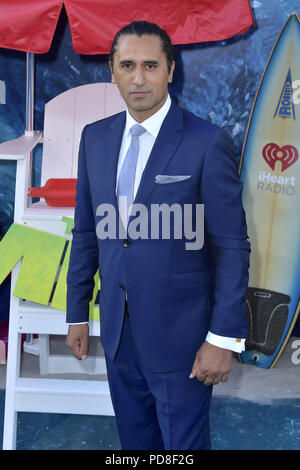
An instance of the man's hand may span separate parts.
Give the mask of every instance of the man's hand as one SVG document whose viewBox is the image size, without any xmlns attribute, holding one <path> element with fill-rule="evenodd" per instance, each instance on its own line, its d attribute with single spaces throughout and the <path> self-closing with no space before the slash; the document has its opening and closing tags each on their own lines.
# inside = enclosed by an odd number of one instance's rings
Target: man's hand
<svg viewBox="0 0 300 470">
<path fill-rule="evenodd" d="M 198 380 L 203 382 L 206 385 L 215 385 L 219 382 L 224 382 L 228 379 L 231 369 L 232 351 L 215 346 L 205 341 L 197 352 L 189 379 L 197 377 Z"/>
<path fill-rule="evenodd" d="M 78 324 L 76 325 L 69 325 L 68 334 L 66 340 L 66 345 L 70 348 L 77 359 L 82 360 L 87 360 L 88 350 L 89 326 L 88 324 Z"/>
</svg>

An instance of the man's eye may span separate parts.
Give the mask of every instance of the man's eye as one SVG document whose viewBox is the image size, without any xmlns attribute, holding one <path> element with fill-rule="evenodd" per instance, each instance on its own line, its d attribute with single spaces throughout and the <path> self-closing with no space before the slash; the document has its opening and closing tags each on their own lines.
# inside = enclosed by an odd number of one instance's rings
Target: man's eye
<svg viewBox="0 0 300 470">
<path fill-rule="evenodd" d="M 129 69 L 133 67 L 133 64 L 128 64 L 130 63 L 126 64 L 122 64 L 122 68 Z"/>
<path fill-rule="evenodd" d="M 152 69 L 156 68 L 156 64 L 147 64 L 146 67 L 148 69 Z"/>
</svg>

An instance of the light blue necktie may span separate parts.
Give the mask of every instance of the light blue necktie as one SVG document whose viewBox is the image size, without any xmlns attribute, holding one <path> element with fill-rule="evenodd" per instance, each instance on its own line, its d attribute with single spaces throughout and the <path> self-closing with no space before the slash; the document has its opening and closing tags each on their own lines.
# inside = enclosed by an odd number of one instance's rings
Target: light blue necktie
<svg viewBox="0 0 300 470">
<path fill-rule="evenodd" d="M 126 154 L 119 176 L 117 193 L 119 205 L 120 212 L 122 215 L 122 219 L 127 221 L 128 211 L 133 202 L 135 173 L 139 150 L 139 136 L 147 131 L 140 125 L 136 124 L 130 129 L 131 137 L 131 143 L 129 148 Z M 119 199 L 122 195 L 127 197 L 127 207 L 123 204 L 124 200 L 120 203 Z"/>
</svg>

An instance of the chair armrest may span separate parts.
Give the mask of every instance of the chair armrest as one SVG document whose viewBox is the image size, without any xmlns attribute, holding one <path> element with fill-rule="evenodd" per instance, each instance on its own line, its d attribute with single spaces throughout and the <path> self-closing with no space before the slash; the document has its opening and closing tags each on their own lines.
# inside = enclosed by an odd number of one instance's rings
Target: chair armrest
<svg viewBox="0 0 300 470">
<path fill-rule="evenodd" d="M 35 131 L 26 133 L 16 139 L 4 142 L 5 143 L 0 144 L 0 160 L 20 160 L 25 159 L 28 154 L 32 151 L 37 144 L 41 142 L 43 135 L 42 131 Z"/>
</svg>

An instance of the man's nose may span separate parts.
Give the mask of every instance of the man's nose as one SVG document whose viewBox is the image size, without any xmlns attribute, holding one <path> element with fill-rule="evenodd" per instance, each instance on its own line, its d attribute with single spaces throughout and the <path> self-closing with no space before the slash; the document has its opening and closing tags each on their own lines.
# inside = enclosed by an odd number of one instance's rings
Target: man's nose
<svg viewBox="0 0 300 470">
<path fill-rule="evenodd" d="M 146 81 L 146 78 L 145 73 L 142 67 L 136 67 L 135 71 L 134 69 L 133 80 L 133 84 L 137 86 L 141 86 L 145 85 Z"/>
</svg>

